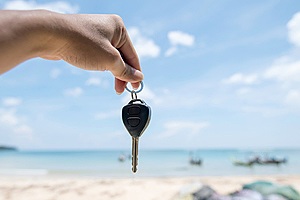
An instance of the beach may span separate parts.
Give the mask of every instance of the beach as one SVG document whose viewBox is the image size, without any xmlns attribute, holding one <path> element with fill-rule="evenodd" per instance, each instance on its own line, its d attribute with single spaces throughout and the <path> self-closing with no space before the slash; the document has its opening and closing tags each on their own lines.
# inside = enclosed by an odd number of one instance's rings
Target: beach
<svg viewBox="0 0 300 200">
<path fill-rule="evenodd" d="M 0 177 L 0 199 L 7 200 L 79 200 L 88 200 L 99 199 L 104 200 L 108 199 L 113 200 L 130 200 L 134 199 L 149 200 L 158 200 L 162 199 L 166 200 L 181 199 L 188 193 L 193 191 L 202 185 L 208 185 L 220 194 L 228 194 L 241 189 L 242 185 L 259 180 L 264 180 L 283 185 L 290 185 L 300 192 L 300 175 L 261 175 L 259 176 L 226 176 L 194 177 L 181 177 L 129 178 L 96 178 L 53 176 L 36 176 L 32 177 L 28 176 L 4 176 Z"/>
<path fill-rule="evenodd" d="M 191 194 L 198 190 L 204 185 L 210 186 L 217 194 L 226 195 L 241 189 L 243 185 L 262 180 L 283 185 L 290 185 L 300 192 L 300 150 L 269 150 L 267 155 L 274 155 L 288 158 L 288 162 L 280 165 L 270 165 L 256 164 L 252 166 L 238 166 L 234 165 L 231 158 L 243 160 L 254 153 L 244 150 L 199 150 L 194 155 L 200 157 L 203 161 L 201 165 L 190 165 L 189 160 L 190 153 L 186 150 L 145 150 L 140 151 L 138 170 L 134 175 L 131 170 L 131 162 L 129 158 L 122 162 L 118 161 L 118 156 L 124 151 L 114 150 L 101 150 L 97 151 L 31 151 L 1 152 L 0 157 L 0 200 L 97 200 L 130 200 L 134 199 L 141 200 L 190 200 Z M 266 155 L 264 150 L 260 155 Z"/>
</svg>

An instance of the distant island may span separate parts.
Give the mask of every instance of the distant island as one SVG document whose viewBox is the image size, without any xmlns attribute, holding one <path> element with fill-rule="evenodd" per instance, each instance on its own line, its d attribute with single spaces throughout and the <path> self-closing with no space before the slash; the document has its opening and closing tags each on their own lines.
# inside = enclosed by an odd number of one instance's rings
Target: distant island
<svg viewBox="0 0 300 200">
<path fill-rule="evenodd" d="M 8 146 L 0 145 L 0 151 L 17 151 L 17 148 L 16 147 Z"/>
</svg>

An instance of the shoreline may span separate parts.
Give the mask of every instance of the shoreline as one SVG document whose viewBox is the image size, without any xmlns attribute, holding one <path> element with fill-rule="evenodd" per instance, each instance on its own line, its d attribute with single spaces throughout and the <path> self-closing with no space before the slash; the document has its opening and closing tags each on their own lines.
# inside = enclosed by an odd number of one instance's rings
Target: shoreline
<svg viewBox="0 0 300 200">
<path fill-rule="evenodd" d="M 30 197 L 31 200 L 39 199 L 40 200 L 56 199 L 61 200 L 68 199 L 77 200 L 104 199 L 118 200 L 141 199 L 145 200 L 149 199 L 176 199 L 180 194 L 188 191 L 193 187 L 201 185 L 208 185 L 218 193 L 224 195 L 240 190 L 243 184 L 247 184 L 255 181 L 262 180 L 268 181 L 282 185 L 290 185 L 300 192 L 300 174 L 295 175 L 266 175 L 244 176 L 214 176 L 192 177 L 144 177 L 122 178 L 109 178 L 87 177 L 45 176 L 20 176 L 18 177 L 0 176 L 0 199 L 8 199 L 12 200 L 27 199 Z"/>
</svg>

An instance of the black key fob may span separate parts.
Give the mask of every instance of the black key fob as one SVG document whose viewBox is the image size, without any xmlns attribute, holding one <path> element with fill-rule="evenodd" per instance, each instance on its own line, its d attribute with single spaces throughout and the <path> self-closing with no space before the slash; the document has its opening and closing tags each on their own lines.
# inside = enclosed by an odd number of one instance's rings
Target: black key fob
<svg viewBox="0 0 300 200">
<path fill-rule="evenodd" d="M 137 138 L 141 136 L 146 129 L 150 121 L 151 117 L 151 109 L 143 100 L 139 99 L 132 99 L 128 104 L 123 107 L 122 112 L 122 118 L 124 125 L 132 137 L 133 137 Z"/>
</svg>

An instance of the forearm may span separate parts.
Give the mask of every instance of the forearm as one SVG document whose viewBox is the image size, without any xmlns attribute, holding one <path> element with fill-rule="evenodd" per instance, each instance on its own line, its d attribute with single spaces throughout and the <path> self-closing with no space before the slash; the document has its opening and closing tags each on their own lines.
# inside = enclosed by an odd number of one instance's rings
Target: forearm
<svg viewBox="0 0 300 200">
<path fill-rule="evenodd" d="M 25 60 L 39 56 L 47 48 L 44 44 L 49 44 L 48 40 L 51 39 L 47 33 L 50 30 L 46 30 L 47 19 L 52 20 L 50 16 L 53 13 L 46 11 L 8 11 L 2 10 L 0 13 L 0 74 L 5 72 L 14 67 Z"/>
<path fill-rule="evenodd" d="M 61 59 L 73 65 L 83 69 L 100 71 L 107 70 L 111 71 L 116 80 L 115 87 L 117 93 L 122 93 L 127 82 L 131 82 L 133 86 L 138 87 L 139 83 L 143 78 L 139 61 L 138 56 L 128 35 L 126 28 L 121 17 L 114 15 L 107 15 L 95 14 L 91 15 L 85 14 L 61 14 L 44 10 L 37 11 L 0 11 L 0 75 L 22 62 L 31 58 L 38 57 L 53 60 Z"/>
</svg>

